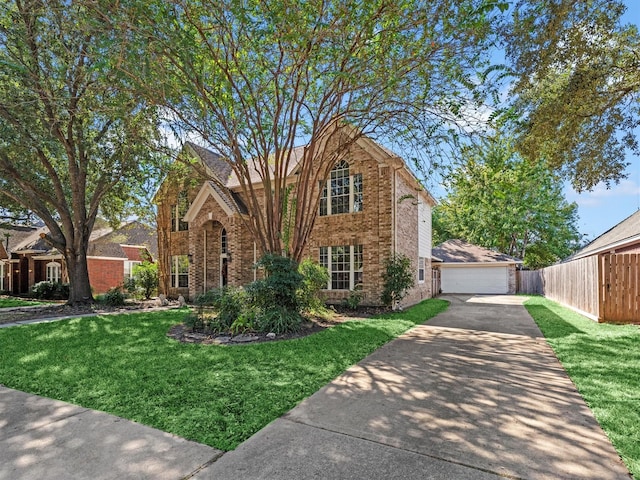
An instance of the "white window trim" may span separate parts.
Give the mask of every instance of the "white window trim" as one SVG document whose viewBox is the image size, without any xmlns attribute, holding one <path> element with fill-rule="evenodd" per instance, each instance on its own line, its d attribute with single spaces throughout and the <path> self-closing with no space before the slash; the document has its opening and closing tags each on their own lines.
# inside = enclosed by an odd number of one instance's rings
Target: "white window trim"
<svg viewBox="0 0 640 480">
<path fill-rule="evenodd" d="M 426 262 L 425 257 L 419 257 L 418 260 L 418 283 L 421 284 L 425 283 L 425 268 Z M 422 271 L 422 279 L 420 279 L 420 274 Z"/>
<path fill-rule="evenodd" d="M 355 246 L 351 245 L 349 248 L 349 290 L 353 290 L 356 288 L 355 279 L 355 273 L 363 272 L 364 268 L 364 257 L 363 259 L 361 268 L 357 270 L 355 268 Z M 337 247 L 341 247 L 342 245 L 337 246 L 323 246 L 320 248 L 327 248 L 327 263 L 326 267 L 328 271 L 329 277 L 326 290 L 339 291 L 348 291 L 345 289 L 332 289 L 332 248 Z"/>
<path fill-rule="evenodd" d="M 135 265 L 139 265 L 143 262 L 139 261 L 132 261 L 128 260 L 124 262 L 124 277 L 127 278 L 132 278 L 133 276 L 133 270 Z"/>
<path fill-rule="evenodd" d="M 188 268 L 187 271 L 187 286 L 179 286 L 179 279 L 181 275 L 179 269 L 180 261 L 180 257 L 188 257 L 188 255 L 174 255 L 171 257 L 170 272 L 170 284 L 171 288 L 188 288 L 189 284 Z"/>
<path fill-rule="evenodd" d="M 4 262 L 0 262 L 0 291 L 4 291 L 8 289 L 5 288 L 5 264 Z"/>
<path fill-rule="evenodd" d="M 357 174 L 349 175 L 349 211 L 347 212 L 332 213 L 331 208 L 331 201 L 332 197 L 331 190 L 331 177 L 327 180 L 322 188 L 324 191 L 326 188 L 327 196 L 322 198 L 326 198 L 326 205 L 327 211 L 326 215 L 319 215 L 322 216 L 327 216 L 343 214 L 358 213 L 362 212 L 363 208 L 356 212 L 354 211 L 355 195 L 356 195 L 354 185 L 355 187 L 355 177 L 362 174 Z M 359 193 L 362 195 L 363 188 L 361 186 L 361 190 Z"/>
<path fill-rule="evenodd" d="M 56 283 L 60 282 L 61 276 L 61 267 L 59 263 L 55 262 L 50 262 L 46 264 L 46 281 L 52 283 Z"/>
</svg>

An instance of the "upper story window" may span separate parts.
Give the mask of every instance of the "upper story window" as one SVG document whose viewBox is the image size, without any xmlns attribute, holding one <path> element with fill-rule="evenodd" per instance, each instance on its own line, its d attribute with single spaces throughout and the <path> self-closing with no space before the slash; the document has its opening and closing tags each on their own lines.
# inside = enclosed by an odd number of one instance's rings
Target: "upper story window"
<svg viewBox="0 0 640 480">
<path fill-rule="evenodd" d="M 61 278 L 61 267 L 59 263 L 55 262 L 49 262 L 46 266 L 46 281 L 52 283 L 58 283 Z"/>
<path fill-rule="evenodd" d="M 322 191 L 320 201 L 320 215 L 322 216 L 346 213 L 361 212 L 363 205 L 363 188 L 362 174 L 350 175 L 349 169 L 349 165 L 346 161 L 342 160 L 335 165 L 330 174 L 330 177 L 326 184 L 321 184 Z"/>
<path fill-rule="evenodd" d="M 171 206 L 171 231 L 184 231 L 188 230 L 188 222 L 182 221 L 189 207 L 188 197 L 186 191 L 181 191 L 178 195 L 177 199 L 177 203 Z"/>
</svg>

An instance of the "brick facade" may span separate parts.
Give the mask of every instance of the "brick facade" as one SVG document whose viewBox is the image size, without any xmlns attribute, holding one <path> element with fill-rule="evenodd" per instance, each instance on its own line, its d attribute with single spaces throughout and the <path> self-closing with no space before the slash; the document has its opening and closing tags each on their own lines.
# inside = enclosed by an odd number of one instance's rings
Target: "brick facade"
<svg viewBox="0 0 640 480">
<path fill-rule="evenodd" d="M 104 258 L 88 257 L 87 262 L 90 284 L 94 294 L 99 294 L 107 292 L 111 288 L 122 286 L 124 279 L 124 261 L 127 259 L 109 258 Z"/>
<path fill-rule="evenodd" d="M 415 270 L 416 284 L 403 304 L 413 304 L 431 296 L 431 275 L 430 252 L 426 257 L 424 283 L 417 283 L 418 249 L 418 204 L 428 205 L 429 213 L 433 202 L 432 197 L 421 187 L 402 161 L 377 147 L 375 152 L 368 150 L 369 141 L 353 145 L 345 159 L 349 166 L 349 176 L 362 175 L 362 211 L 322 216 L 318 215 L 303 256 L 319 261 L 321 247 L 348 246 L 362 246 L 363 261 L 362 276 L 363 304 L 379 304 L 383 286 L 382 276 L 386 259 L 395 251 L 407 255 L 412 261 Z M 254 280 L 257 274 L 252 267 L 262 254 L 257 248 L 240 215 L 225 208 L 213 194 L 208 196 L 195 214 L 190 215 L 189 230 L 180 232 L 172 231 L 170 223 L 172 206 L 176 204 L 178 193 L 184 182 L 175 178 L 165 183 L 156 199 L 158 206 L 158 232 L 161 291 L 172 297 L 182 294 L 191 298 L 212 288 L 221 286 L 222 272 L 226 267 L 228 285 L 245 285 Z M 189 288 L 170 288 L 170 283 L 161 279 L 169 276 L 171 256 L 189 254 Z M 327 302 L 339 302 L 350 294 L 349 290 L 325 290 Z M 193 202 L 200 188 L 189 188 L 188 193 L 189 202 Z M 226 233 L 227 253 L 222 253 L 221 237 L 223 229 Z M 204 181 L 198 186 L 204 188 Z"/>
</svg>

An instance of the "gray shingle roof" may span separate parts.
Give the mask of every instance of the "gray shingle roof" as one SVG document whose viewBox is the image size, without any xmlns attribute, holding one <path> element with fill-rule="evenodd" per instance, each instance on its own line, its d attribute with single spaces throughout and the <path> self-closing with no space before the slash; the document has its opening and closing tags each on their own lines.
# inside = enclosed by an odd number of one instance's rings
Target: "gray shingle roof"
<svg viewBox="0 0 640 480">
<path fill-rule="evenodd" d="M 432 249 L 432 255 L 443 262 L 448 263 L 493 263 L 498 262 L 523 263 L 518 259 L 502 253 L 494 251 L 457 239 L 447 241 Z"/>
<path fill-rule="evenodd" d="M 132 221 L 90 242 L 88 255 L 99 256 L 107 256 L 126 257 L 119 245 L 127 245 L 146 246 L 153 258 L 157 258 L 158 253 L 157 230 L 138 221 Z M 106 244 L 116 245 L 117 249 L 108 250 L 109 247 L 102 247 Z M 101 254 L 91 252 L 103 252 Z"/>
</svg>

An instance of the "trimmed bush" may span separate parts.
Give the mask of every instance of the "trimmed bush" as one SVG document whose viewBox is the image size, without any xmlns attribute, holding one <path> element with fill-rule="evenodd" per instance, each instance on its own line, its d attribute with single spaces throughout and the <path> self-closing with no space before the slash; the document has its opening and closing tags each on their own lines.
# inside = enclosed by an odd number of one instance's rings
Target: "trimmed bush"
<svg viewBox="0 0 640 480">
<path fill-rule="evenodd" d="M 204 327 L 216 332 L 229 331 L 234 323 L 244 314 L 247 308 L 248 300 L 248 295 L 242 288 L 229 286 L 213 289 L 196 297 L 195 302 L 201 322 Z M 216 313 L 213 315 L 210 314 L 212 310 Z M 247 324 L 246 320 L 243 324 Z"/>
<path fill-rule="evenodd" d="M 39 299 L 67 300 L 69 296 L 69 283 L 64 283 L 43 281 L 35 284 L 31 287 L 31 295 Z"/>
<path fill-rule="evenodd" d="M 298 292 L 299 303 L 302 310 L 319 310 L 324 308 L 324 300 L 321 296 L 321 290 L 326 289 L 329 279 L 328 270 L 311 259 L 307 258 L 302 261 L 298 267 L 298 271 L 302 276 L 302 282 Z"/>
<path fill-rule="evenodd" d="M 415 277 L 410 258 L 400 253 L 396 253 L 386 260 L 385 266 L 385 270 L 383 274 L 384 286 L 381 300 L 385 305 L 395 307 L 407 294 L 409 289 L 415 285 Z"/>
<path fill-rule="evenodd" d="M 123 306 L 125 303 L 125 296 L 119 287 L 114 287 L 107 291 L 106 293 L 99 297 L 99 302 L 109 306 Z"/>
</svg>

